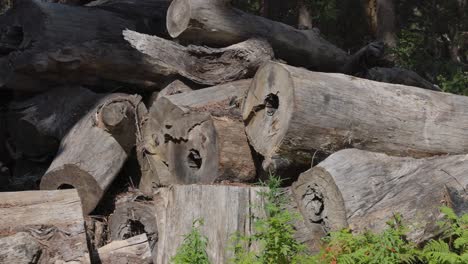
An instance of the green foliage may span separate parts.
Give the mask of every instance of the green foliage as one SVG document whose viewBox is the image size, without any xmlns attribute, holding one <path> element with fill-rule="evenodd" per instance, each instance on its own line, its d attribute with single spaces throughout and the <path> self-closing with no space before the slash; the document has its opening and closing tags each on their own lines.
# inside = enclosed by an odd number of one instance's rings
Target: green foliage
<svg viewBox="0 0 468 264">
<path fill-rule="evenodd" d="M 270 175 L 270 178 L 264 186 L 268 186 L 268 191 L 259 193 L 265 198 L 265 203 L 264 207 L 266 214 L 266 218 L 256 219 L 255 224 L 255 234 L 247 237 L 236 235 L 234 239 L 238 242 L 234 247 L 235 256 L 232 262 L 236 264 L 273 264 L 304 263 L 307 258 L 305 253 L 306 247 L 294 239 L 294 229 L 292 224 L 299 216 L 291 213 L 284 209 L 286 198 L 280 188 L 282 179 Z M 248 250 L 249 246 L 253 244 L 258 245 L 258 249 L 254 252 Z"/>
<path fill-rule="evenodd" d="M 464 72 L 460 70 L 458 70 L 452 77 L 451 79 L 447 79 L 445 76 L 441 75 L 438 76 L 438 80 L 441 87 L 443 91 L 458 94 L 464 95 L 468 95 L 468 72 Z"/>
<path fill-rule="evenodd" d="M 198 219 L 193 222 L 191 232 L 185 236 L 183 244 L 177 249 L 177 253 L 171 260 L 172 263 L 177 264 L 210 264 L 206 250 L 208 242 L 207 238 L 201 234 L 200 230 L 200 226 L 203 225 L 203 220 Z"/>
</svg>

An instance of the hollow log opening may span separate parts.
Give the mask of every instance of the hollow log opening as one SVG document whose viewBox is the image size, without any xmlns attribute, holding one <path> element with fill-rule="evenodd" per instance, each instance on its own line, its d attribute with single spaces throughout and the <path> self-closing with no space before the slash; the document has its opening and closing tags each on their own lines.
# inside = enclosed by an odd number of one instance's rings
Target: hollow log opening
<svg viewBox="0 0 468 264">
<path fill-rule="evenodd" d="M 72 185 L 68 184 L 63 184 L 61 185 L 56 189 L 61 190 L 70 189 L 74 189 L 76 188 Z"/>
<path fill-rule="evenodd" d="M 266 114 L 269 116 L 273 116 L 276 111 L 278 110 L 279 106 L 279 97 L 275 94 L 269 93 L 265 98 L 264 103 L 266 111 Z"/>
<path fill-rule="evenodd" d="M 128 231 L 123 235 L 123 239 L 127 239 L 132 237 L 146 233 L 144 224 L 137 220 L 135 220 L 129 219 L 127 223 L 128 229 Z"/>
<path fill-rule="evenodd" d="M 199 151 L 194 149 L 190 149 L 189 151 L 189 155 L 187 157 L 188 167 L 194 170 L 198 170 L 201 168 L 203 160 L 201 156 Z"/>
</svg>

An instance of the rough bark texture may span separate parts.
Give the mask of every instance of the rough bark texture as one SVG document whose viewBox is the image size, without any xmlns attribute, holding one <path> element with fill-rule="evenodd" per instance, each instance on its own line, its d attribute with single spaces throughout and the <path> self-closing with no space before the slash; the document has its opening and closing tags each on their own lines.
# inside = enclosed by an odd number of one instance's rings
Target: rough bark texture
<svg viewBox="0 0 468 264">
<path fill-rule="evenodd" d="M 339 74 L 310 72 L 306 70 L 272 62 L 261 68 L 257 73 L 244 103 L 243 116 L 249 141 L 255 150 L 265 158 L 263 165 L 264 169 L 288 168 L 290 173 L 291 167 L 309 167 L 315 151 L 331 153 L 341 149 L 351 147 L 401 156 L 425 157 L 433 155 L 467 153 L 468 149 L 468 116 L 468 97 L 431 91 L 413 87 L 381 83 Z"/>
<path fill-rule="evenodd" d="M 222 180 L 239 181 L 249 181 L 255 178 L 255 168 L 240 116 L 239 108 L 240 102 L 250 84 L 250 80 L 244 80 L 205 89 L 163 97 L 158 100 L 149 111 L 149 117 L 143 128 L 144 140 L 142 148 L 144 152 L 140 160 L 143 173 L 140 188 L 147 193 L 154 187 L 158 185 L 167 185 L 177 183 L 211 183 Z"/>
<path fill-rule="evenodd" d="M 159 236 L 156 263 L 163 264 L 169 263 L 170 258 L 175 255 L 177 249 L 182 243 L 184 236 L 190 232 L 194 220 L 203 218 L 204 224 L 201 228 L 201 233 L 208 238 L 207 252 L 211 263 L 228 263 L 229 259 L 233 257 L 232 251 L 226 250 L 232 243 L 232 234 L 237 232 L 241 235 L 251 235 L 254 231 L 252 218 L 264 216 L 264 212 L 260 209 L 264 201 L 258 193 L 263 188 L 225 186 L 189 185 L 181 186 L 177 185 L 170 188 L 162 188 L 155 194 L 156 212 L 158 223 Z"/>
<path fill-rule="evenodd" d="M 85 214 L 89 214 L 96 206 L 107 189 L 119 172 L 135 144 L 135 136 L 139 134 L 138 120 L 141 109 L 145 107 L 141 102 L 141 97 L 121 94 L 111 94 L 98 101 L 93 110 L 88 112 L 70 131 L 63 139 L 56 157 L 41 181 L 41 189 L 59 189 L 72 186 L 77 189 L 81 197 Z"/>
<path fill-rule="evenodd" d="M 293 184 L 293 192 L 300 205 L 304 218 L 310 222 L 321 225 L 327 230 L 337 230 L 345 227 L 349 227 L 356 232 L 367 230 L 378 232 L 386 228 L 386 221 L 392 218 L 395 213 L 400 213 L 409 228 L 408 239 L 420 243 L 441 233 L 436 223 L 442 217 L 438 207 L 445 205 L 451 207 L 459 215 L 468 212 L 468 195 L 466 188 L 468 181 L 466 174 L 467 155 L 442 156 L 423 159 L 417 159 L 406 157 L 393 157 L 382 154 L 353 149 L 338 152 L 332 155 L 315 167 L 302 174 L 297 182 Z"/>
<path fill-rule="evenodd" d="M 390 68 L 374 67 L 367 71 L 362 77 L 371 80 L 382 82 L 412 86 L 418 87 L 430 90 L 441 91 L 439 87 L 431 83 L 423 78 L 415 72 L 409 70 L 397 68 Z"/>
<path fill-rule="evenodd" d="M 117 84 L 121 84 L 153 89 L 163 80 L 172 79 L 182 76 L 205 85 L 212 85 L 242 78 L 248 75 L 252 75 L 261 63 L 272 58 L 272 52 L 268 43 L 258 40 L 247 41 L 224 49 L 214 49 L 198 47 L 185 47 L 164 39 L 135 32 L 138 22 L 141 18 L 127 17 L 99 8 L 72 6 L 44 3 L 37 0 L 18 0 L 13 7 L 0 20 L 0 26 L 3 30 L 0 45 L 8 47 L 0 50 L 0 86 L 16 86 L 17 89 L 34 90 L 36 86 L 30 87 L 33 82 L 24 82 L 25 87 L 17 87 L 22 83 L 17 81 L 22 75 L 33 80 L 37 79 L 51 81 L 55 83 L 68 83 L 98 85 L 105 88 L 114 89 Z M 34 24 L 29 18 L 35 16 Z"/>
<path fill-rule="evenodd" d="M 126 30 L 123 34 L 125 39 L 137 50 L 143 54 L 143 59 L 153 68 L 147 67 L 143 68 L 153 71 L 154 66 L 159 66 L 161 74 L 179 75 L 200 84 L 207 85 L 215 85 L 250 77 L 254 75 L 257 69 L 265 62 L 273 58 L 273 52 L 270 46 L 266 41 L 258 39 L 252 39 L 224 48 L 217 49 L 198 46 L 191 46 L 185 47 L 174 42 L 157 37 Z"/>
<path fill-rule="evenodd" d="M 311 30 L 313 27 L 312 21 L 312 17 L 309 9 L 306 4 L 305 0 L 298 0 L 297 2 L 298 16 L 298 29 L 305 30 Z"/>
<path fill-rule="evenodd" d="M 20 232 L 13 235 L 5 237 L 0 238 L 0 263 L 9 263 L 22 264 L 37 263 L 42 253 L 41 246 L 37 241 L 35 241 L 34 237 L 25 232 Z"/>
<path fill-rule="evenodd" d="M 84 88 L 78 87 L 64 87 L 40 94 L 28 100 L 10 103 L 8 117 L 8 128 L 10 136 L 11 148 L 15 149 L 15 158 L 43 159 L 55 155 L 61 140 L 72 126 L 85 115 L 101 96 Z"/>
<path fill-rule="evenodd" d="M 83 217 L 80 200 L 76 190 L 62 190 L 58 191 L 34 191 L 22 192 L 0 193 L 0 236 L 3 237 L 12 235 L 21 232 L 27 232 L 33 241 L 36 241 L 40 246 L 40 256 L 36 256 L 37 262 L 31 263 L 57 263 L 78 261 L 78 263 L 89 261 L 86 237 Z M 33 249 L 37 252 L 36 244 L 28 242 L 28 247 L 33 245 Z M 17 245 L 18 250 L 24 245 Z M 1 261 L 3 263 L 18 263 L 16 262 L 5 262 Z M 16 251 L 18 255 L 22 251 Z M 2 256 L 0 253 L 0 260 Z"/>
<path fill-rule="evenodd" d="M 130 263 L 135 264 L 153 264 L 150 248 L 146 234 L 142 234 L 137 236 L 132 237 L 125 240 L 121 240 L 113 241 L 105 246 L 98 249 L 98 253 L 101 264 L 126 264 Z"/>
<path fill-rule="evenodd" d="M 136 192 L 130 192 L 119 198 L 116 203 L 114 212 L 109 218 L 109 225 L 110 239 L 113 241 L 124 240 L 137 235 L 145 234 L 145 238 L 149 244 L 149 249 L 153 256 L 155 256 L 157 247 L 156 246 L 158 239 L 157 218 L 155 212 L 154 204 L 151 197 L 148 197 Z"/>
<path fill-rule="evenodd" d="M 371 65 L 373 58 L 382 56 L 383 47 L 375 43 L 365 47 L 354 55 L 349 55 L 324 39 L 316 32 L 311 30 L 298 30 L 284 24 L 246 13 L 234 8 L 229 5 L 230 1 L 220 0 L 174 0 L 169 8 L 167 18 L 167 26 L 169 34 L 182 40 L 192 42 L 218 46 L 229 45 L 240 42 L 252 37 L 259 37 L 267 39 L 271 44 L 276 56 L 293 65 L 321 71 L 352 73 L 360 72 Z"/>
</svg>

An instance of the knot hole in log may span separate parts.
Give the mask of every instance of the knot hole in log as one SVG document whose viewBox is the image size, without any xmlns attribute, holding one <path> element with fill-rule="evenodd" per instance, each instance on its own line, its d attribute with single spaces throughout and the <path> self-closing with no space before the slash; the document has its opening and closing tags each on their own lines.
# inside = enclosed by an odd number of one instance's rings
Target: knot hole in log
<svg viewBox="0 0 468 264">
<path fill-rule="evenodd" d="M 313 223 L 322 225 L 325 230 L 327 231 L 330 229 L 325 217 L 323 216 L 325 208 L 324 199 L 323 193 L 317 190 L 319 187 L 316 185 L 312 186 L 308 186 L 307 191 L 303 194 L 302 199 L 304 202 L 304 208 L 306 212 L 307 220 Z"/>
<path fill-rule="evenodd" d="M 189 151 L 189 155 L 187 157 L 188 166 L 193 170 L 198 170 L 201 168 L 203 160 L 202 159 L 199 151 L 194 149 L 190 149 Z"/>
<path fill-rule="evenodd" d="M 266 108 L 266 114 L 269 116 L 273 116 L 278 109 L 279 107 L 279 97 L 275 94 L 271 93 L 267 95 L 264 100 L 265 110 Z"/>
</svg>

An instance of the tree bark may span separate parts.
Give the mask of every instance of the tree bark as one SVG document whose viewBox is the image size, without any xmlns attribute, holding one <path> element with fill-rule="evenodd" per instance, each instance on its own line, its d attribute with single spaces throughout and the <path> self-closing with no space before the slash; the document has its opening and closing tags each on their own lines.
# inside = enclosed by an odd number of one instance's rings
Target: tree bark
<svg viewBox="0 0 468 264">
<path fill-rule="evenodd" d="M 0 238 L 0 260 L 4 263 L 37 263 L 41 255 L 41 245 L 36 241 L 35 241 L 34 237 L 25 232 L 20 232 L 13 235 L 5 237 Z"/>
<path fill-rule="evenodd" d="M 365 3 L 366 12 L 368 19 L 371 31 L 375 37 L 379 40 L 384 42 L 387 46 L 391 47 L 395 47 L 397 39 L 396 38 L 396 25 L 395 4 L 394 0 L 366 0 Z"/>
<path fill-rule="evenodd" d="M 144 106 L 141 102 L 141 97 L 121 94 L 110 94 L 101 99 L 92 110 L 87 113 L 70 131 L 63 139 L 56 157 L 43 177 L 40 185 L 41 189 L 58 189 L 73 187 L 77 189 L 82 200 L 84 213 L 88 214 L 95 208 L 107 189 L 119 172 L 135 144 L 135 135 L 139 136 L 139 129 L 138 125 L 139 114 Z"/>
<path fill-rule="evenodd" d="M 10 103 L 8 117 L 8 128 L 10 136 L 11 147 L 15 150 L 15 154 L 16 158 L 22 158 L 43 159 L 55 155 L 61 140 L 72 126 L 73 127 L 83 116 L 102 96 L 81 87 L 62 87 L 36 96 L 24 101 L 19 101 Z"/>
<path fill-rule="evenodd" d="M 222 49 L 213 49 L 198 47 L 184 47 L 170 41 L 132 31 L 137 28 L 137 19 L 123 16 L 104 9 L 43 3 L 38 0 L 18 0 L 13 8 L 0 19 L 0 28 L 3 28 L 1 46 L 5 43 L 12 47 L 0 53 L 3 57 L 0 61 L 0 86 L 9 87 L 21 75 L 29 78 L 50 81 L 56 83 L 67 83 L 95 85 L 105 88 L 114 89 L 116 85 L 130 85 L 148 89 L 156 89 L 161 81 L 183 77 L 204 85 L 212 85 L 242 78 L 253 74 L 261 63 L 272 58 L 272 53 L 268 44 L 259 40 L 252 40 Z M 30 20 L 31 15 L 36 18 L 33 24 Z M 36 87 L 23 87 L 25 91 Z"/>
<path fill-rule="evenodd" d="M 256 177 L 255 168 L 245 134 L 239 111 L 239 101 L 244 95 L 250 84 L 250 80 L 243 80 L 227 84 L 185 93 L 160 98 L 149 111 L 149 119 L 144 126 L 144 145 L 141 149 L 145 151 L 139 163 L 148 163 L 143 168 L 150 169 L 143 172 L 140 189 L 149 192 L 152 186 L 175 184 L 204 183 L 211 183 L 224 180 L 233 181 L 251 181 Z"/>
<path fill-rule="evenodd" d="M 124 240 L 137 235 L 145 234 L 145 238 L 149 244 L 148 247 L 151 255 L 155 256 L 157 248 L 158 234 L 157 219 L 155 212 L 154 203 L 152 197 L 148 197 L 136 192 L 131 192 L 119 197 L 116 203 L 114 212 L 109 218 L 109 224 L 110 240 L 115 241 Z"/>
<path fill-rule="evenodd" d="M 186 41 L 220 46 L 229 45 L 240 42 L 252 37 L 259 37 L 264 38 L 270 42 L 277 57 L 286 61 L 290 64 L 320 71 L 332 72 L 355 73 L 371 67 L 374 59 L 383 56 L 383 47 L 376 43 L 366 46 L 359 52 L 353 55 L 349 55 L 324 39 L 314 31 L 308 31 L 298 30 L 284 24 L 246 13 L 231 7 L 228 0 L 174 0 L 169 8 L 167 18 L 167 26 L 169 34 L 173 37 Z"/>
<path fill-rule="evenodd" d="M 163 264 L 169 263 L 170 258 L 175 255 L 177 249 L 181 244 L 185 235 L 190 232 L 194 220 L 202 219 L 204 223 L 200 230 L 208 239 L 207 252 L 211 263 L 227 263 L 233 256 L 232 251 L 227 250 L 232 244 L 232 235 L 237 232 L 241 235 L 251 235 L 254 231 L 254 224 L 252 220 L 258 217 L 264 217 L 264 212 L 262 208 L 263 200 L 258 192 L 265 189 L 256 187 L 215 186 L 209 185 L 176 185 L 170 188 L 162 188 L 155 194 L 156 212 L 158 222 L 159 238 L 157 248 L 156 263 Z"/>
<path fill-rule="evenodd" d="M 277 171 L 285 167 L 292 176 L 292 168 L 299 167 L 298 171 L 310 165 L 315 151 L 324 152 L 329 154 L 341 149 L 351 147 L 401 156 L 424 157 L 445 154 L 460 154 L 468 152 L 468 99 L 463 96 L 431 91 L 413 87 L 381 83 L 338 74 L 310 72 L 306 70 L 272 62 L 261 68 L 256 75 L 244 103 L 243 117 L 249 142 L 256 151 L 265 158 L 262 168 Z"/>
<path fill-rule="evenodd" d="M 101 264 L 125 264 L 129 263 L 136 264 L 153 264 L 151 253 L 146 234 L 142 234 L 137 236 L 132 237 L 125 240 L 113 241 L 105 246 L 98 249 L 98 253 Z"/>
<path fill-rule="evenodd" d="M 312 17 L 310 11 L 305 2 L 305 0 L 298 0 L 297 2 L 298 16 L 298 29 L 303 30 L 311 30 L 313 27 L 312 21 Z"/>
<path fill-rule="evenodd" d="M 468 156 L 464 155 L 444 156 L 420 159 L 405 157 L 393 157 L 382 154 L 353 149 L 339 151 L 332 155 L 315 167 L 302 174 L 297 182 L 293 184 L 293 192 L 300 205 L 300 209 L 306 221 L 320 225 L 327 231 L 350 227 L 355 232 L 362 232 L 368 230 L 376 232 L 381 232 L 387 227 L 386 223 L 397 213 L 401 214 L 404 222 L 409 228 L 408 238 L 418 244 L 439 235 L 441 231 L 436 222 L 441 219 L 440 206 L 444 205 L 452 207 L 458 215 L 468 212 L 468 194 L 465 187 L 468 183 L 468 178 L 465 173 Z"/>
<path fill-rule="evenodd" d="M 8 192 L 0 193 L 0 232 L 2 237 L 11 235 L 21 232 L 26 232 L 40 245 L 41 253 L 37 263 L 80 262 L 89 261 L 83 216 L 80 200 L 76 190 L 62 190 L 60 191 L 46 191 Z"/>
</svg>

